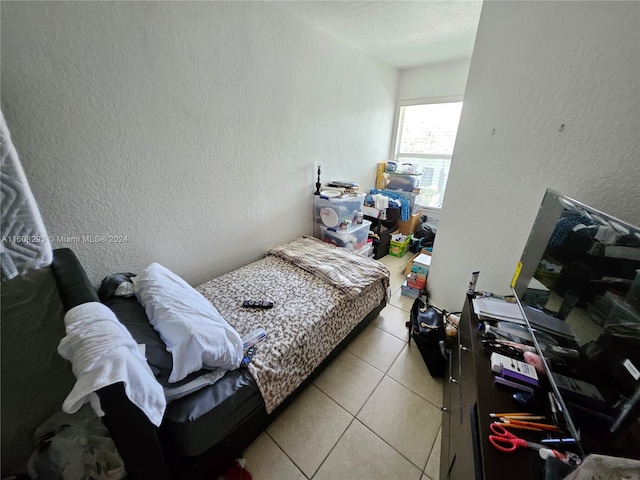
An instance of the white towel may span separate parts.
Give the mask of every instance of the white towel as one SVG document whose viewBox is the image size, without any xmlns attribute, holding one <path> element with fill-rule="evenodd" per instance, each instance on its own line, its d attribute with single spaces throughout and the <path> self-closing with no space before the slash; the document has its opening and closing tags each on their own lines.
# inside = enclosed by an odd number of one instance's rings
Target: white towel
<svg viewBox="0 0 640 480">
<path fill-rule="evenodd" d="M 385 210 L 389 205 L 389 197 L 386 196 L 382 194 L 375 194 L 371 197 L 373 197 L 375 208 L 379 210 Z"/>
<path fill-rule="evenodd" d="M 65 316 L 66 335 L 58 344 L 58 353 L 72 363 L 72 368 L 77 381 L 61 407 L 66 413 L 75 413 L 88 400 L 98 416 L 104 416 L 96 391 L 106 386 L 120 382 L 124 382 L 126 394 L 130 401 L 143 411 L 154 425 L 159 426 L 162 420 L 166 406 L 166 402 L 162 386 L 156 381 L 145 359 L 128 330 L 118 321 L 114 313 L 106 306 L 97 302 L 90 302 L 75 307 L 67 312 Z"/>
</svg>

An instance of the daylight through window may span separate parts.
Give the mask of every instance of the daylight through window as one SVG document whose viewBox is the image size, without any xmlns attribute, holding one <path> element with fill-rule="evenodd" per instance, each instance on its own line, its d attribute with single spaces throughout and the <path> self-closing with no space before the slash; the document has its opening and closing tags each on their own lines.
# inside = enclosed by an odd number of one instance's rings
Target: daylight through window
<svg viewBox="0 0 640 480">
<path fill-rule="evenodd" d="M 452 102 L 450 103 L 436 103 L 400 106 L 395 153 L 395 160 L 398 164 L 409 163 L 417 166 L 422 173 L 420 180 L 420 193 L 415 201 L 422 207 L 441 208 L 446 186 L 456 136 L 463 102 Z"/>
</svg>

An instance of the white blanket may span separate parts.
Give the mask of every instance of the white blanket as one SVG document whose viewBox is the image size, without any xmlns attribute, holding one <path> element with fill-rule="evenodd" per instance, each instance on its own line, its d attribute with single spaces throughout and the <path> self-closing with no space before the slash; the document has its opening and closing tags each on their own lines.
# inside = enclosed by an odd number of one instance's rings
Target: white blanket
<svg viewBox="0 0 640 480">
<path fill-rule="evenodd" d="M 97 302 L 90 302 L 75 307 L 65 314 L 66 335 L 58 346 L 58 353 L 72 363 L 72 368 L 77 381 L 61 407 L 66 413 L 75 413 L 88 400 L 98 416 L 104 416 L 96 391 L 106 386 L 121 382 L 125 384 L 125 391 L 130 401 L 143 411 L 154 425 L 159 426 L 162 420 L 166 406 L 166 401 L 162 387 L 155 379 L 146 361 L 131 335 L 107 306 Z"/>
</svg>

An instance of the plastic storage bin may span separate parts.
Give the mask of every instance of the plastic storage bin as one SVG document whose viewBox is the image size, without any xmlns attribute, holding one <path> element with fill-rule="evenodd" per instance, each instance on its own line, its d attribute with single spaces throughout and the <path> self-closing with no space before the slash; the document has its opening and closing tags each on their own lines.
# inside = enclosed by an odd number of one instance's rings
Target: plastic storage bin
<svg viewBox="0 0 640 480">
<path fill-rule="evenodd" d="M 362 224 L 358 224 L 349 230 L 332 228 L 321 226 L 321 240 L 325 242 L 333 244 L 340 247 L 346 248 L 352 251 L 360 250 L 367 245 L 368 234 L 371 223 L 372 222 L 364 220 Z"/>
<path fill-rule="evenodd" d="M 407 192 L 411 192 L 419 188 L 419 186 L 421 175 L 419 174 L 409 174 L 387 173 L 388 181 L 386 187 L 387 190 L 401 190 Z"/>
<path fill-rule="evenodd" d="M 315 212 L 315 216 L 318 222 L 325 227 L 334 228 L 339 227 L 342 222 L 347 221 L 354 223 L 358 212 L 361 212 L 364 204 L 365 194 L 353 194 L 349 195 L 343 195 L 336 197 L 314 196 Z"/>
<path fill-rule="evenodd" d="M 368 242 L 360 249 L 353 252 L 364 257 L 368 257 L 373 258 L 373 247 L 372 243 Z"/>
</svg>

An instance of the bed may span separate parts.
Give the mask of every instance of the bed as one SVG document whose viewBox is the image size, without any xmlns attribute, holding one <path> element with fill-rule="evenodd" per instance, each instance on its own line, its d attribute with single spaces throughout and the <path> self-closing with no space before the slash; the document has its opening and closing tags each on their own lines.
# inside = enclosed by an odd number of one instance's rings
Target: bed
<svg viewBox="0 0 640 480">
<path fill-rule="evenodd" d="M 312 380 L 385 305 L 388 297 L 388 269 L 379 263 L 307 236 L 271 250 L 261 259 L 196 287 L 197 291 L 213 304 L 228 323 L 242 336 L 262 326 L 268 335 L 256 345 L 256 351 L 248 368 L 230 370 L 214 383 L 168 403 L 162 424 L 158 431 L 167 464 L 173 478 L 195 478 L 209 475 L 231 458 L 239 455 L 253 440 Z M 152 345 L 160 340 L 150 327 L 143 308 L 135 297 L 123 297 L 115 294 L 117 287 L 132 274 L 114 274 L 104 279 L 99 292 L 101 301 L 110 308 L 138 342 L 147 344 L 147 358 L 154 355 Z M 114 425 L 114 439 L 120 450 L 119 437 L 126 437 L 131 466 L 135 471 L 142 472 L 158 461 L 145 455 L 146 447 L 130 439 L 142 428 L 129 420 L 127 425 Z M 248 309 L 241 306 L 246 299 L 270 300 L 275 306 L 269 310 Z M 167 387 L 166 377 L 156 369 L 157 379 Z M 190 381 L 207 372 L 203 371 L 188 377 Z M 153 427 L 142 419 L 146 430 Z"/>
</svg>

